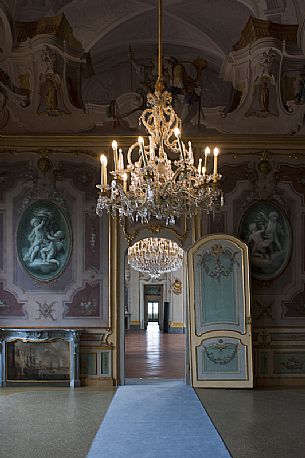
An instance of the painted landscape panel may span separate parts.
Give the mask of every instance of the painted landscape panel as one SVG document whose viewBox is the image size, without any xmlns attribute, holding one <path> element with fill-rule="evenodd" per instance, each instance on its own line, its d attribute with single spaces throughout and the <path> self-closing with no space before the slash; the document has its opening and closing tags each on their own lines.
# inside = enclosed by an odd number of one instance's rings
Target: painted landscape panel
<svg viewBox="0 0 305 458">
<path fill-rule="evenodd" d="M 7 380 L 28 381 L 68 381 L 70 377 L 69 342 L 63 340 L 43 342 L 25 342 L 21 340 L 12 341 L 7 343 Z"/>
</svg>

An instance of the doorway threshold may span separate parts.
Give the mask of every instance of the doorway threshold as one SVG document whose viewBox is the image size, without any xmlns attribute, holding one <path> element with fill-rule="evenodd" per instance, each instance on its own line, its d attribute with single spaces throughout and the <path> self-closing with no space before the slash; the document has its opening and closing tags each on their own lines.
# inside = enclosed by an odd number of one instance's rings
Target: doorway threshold
<svg viewBox="0 0 305 458">
<path fill-rule="evenodd" d="M 159 378 L 155 377 L 153 378 L 126 378 L 125 381 L 125 385 L 167 385 L 186 384 L 184 379 L 171 379 Z"/>
</svg>

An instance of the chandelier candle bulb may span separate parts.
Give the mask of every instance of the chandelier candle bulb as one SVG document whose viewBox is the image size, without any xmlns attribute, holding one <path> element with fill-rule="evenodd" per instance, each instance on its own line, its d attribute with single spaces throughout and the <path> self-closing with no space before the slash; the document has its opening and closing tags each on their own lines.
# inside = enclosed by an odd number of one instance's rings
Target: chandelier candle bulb
<svg viewBox="0 0 305 458">
<path fill-rule="evenodd" d="M 201 172 L 202 172 L 202 176 L 205 177 L 206 171 L 206 169 L 203 165 Z"/>
<path fill-rule="evenodd" d="M 202 167 L 202 158 L 200 158 L 198 162 L 198 174 L 201 175 Z"/>
<path fill-rule="evenodd" d="M 207 147 L 205 149 L 205 162 L 204 166 L 206 171 L 207 171 L 207 163 L 208 157 L 210 154 L 210 149 L 211 148 Z"/>
<path fill-rule="evenodd" d="M 189 159 L 192 165 L 194 164 L 194 157 L 192 148 L 191 141 L 188 142 L 189 149 L 188 153 L 189 155 Z"/>
<path fill-rule="evenodd" d="M 213 152 L 214 154 L 214 176 L 218 175 L 217 174 L 217 167 L 218 161 L 219 149 L 216 147 L 215 147 Z"/>
<path fill-rule="evenodd" d="M 123 153 L 122 149 L 119 149 L 119 170 L 122 171 L 124 170 L 124 162 Z"/>
<path fill-rule="evenodd" d="M 117 171 L 118 167 L 118 159 L 117 144 L 116 140 L 113 140 L 112 142 L 112 146 L 114 157 L 114 161 L 115 171 Z"/>
<path fill-rule="evenodd" d="M 107 159 L 105 155 L 103 153 L 100 157 L 101 167 L 101 186 L 104 188 L 108 187 L 107 186 Z"/>
</svg>

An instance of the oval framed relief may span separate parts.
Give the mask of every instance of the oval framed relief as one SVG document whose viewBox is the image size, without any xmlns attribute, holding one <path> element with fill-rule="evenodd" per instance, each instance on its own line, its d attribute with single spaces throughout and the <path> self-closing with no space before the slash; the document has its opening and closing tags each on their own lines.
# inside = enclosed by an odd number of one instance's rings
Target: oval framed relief
<svg viewBox="0 0 305 458">
<path fill-rule="evenodd" d="M 65 268 L 70 257 L 72 246 L 72 241 L 70 224 L 62 211 L 58 206 L 51 202 L 40 200 L 28 206 L 22 215 L 17 230 L 17 250 L 19 259 L 26 272 L 32 277 L 39 281 L 50 281 L 61 275 Z"/>
<path fill-rule="evenodd" d="M 292 247 L 292 234 L 290 225 L 287 217 L 284 211 L 277 205 L 270 201 L 258 201 L 247 209 L 242 217 L 239 229 L 239 237 L 248 244 L 250 257 L 251 271 L 252 277 L 261 280 L 272 280 L 279 276 L 285 269 L 289 261 Z"/>
</svg>

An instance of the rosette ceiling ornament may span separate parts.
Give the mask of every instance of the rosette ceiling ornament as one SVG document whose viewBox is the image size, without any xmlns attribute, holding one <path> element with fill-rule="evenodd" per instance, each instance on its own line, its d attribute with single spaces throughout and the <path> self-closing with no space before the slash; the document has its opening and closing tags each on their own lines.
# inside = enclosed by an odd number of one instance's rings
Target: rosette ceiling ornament
<svg viewBox="0 0 305 458">
<path fill-rule="evenodd" d="M 177 270 L 182 266 L 183 260 L 183 249 L 178 246 L 178 244 L 168 239 L 154 237 L 142 239 L 128 248 L 128 264 L 134 269 L 141 272 L 149 274 L 153 278 L 158 278 L 161 274 Z"/>
<path fill-rule="evenodd" d="M 100 190 L 96 210 L 100 217 L 105 209 L 114 216 L 118 213 L 121 223 L 126 217 L 133 221 L 139 221 L 146 224 L 153 217 L 166 223 L 173 225 L 178 217 L 183 216 L 189 217 L 201 211 L 209 213 L 218 209 L 222 204 L 223 196 L 220 184 L 221 175 L 217 171 L 219 149 L 215 147 L 213 153 L 213 161 L 209 160 L 210 148 L 206 146 L 204 157 L 199 159 L 195 166 L 191 142 L 186 146 L 181 138 L 181 121 L 171 105 L 173 96 L 165 90 L 162 73 L 162 0 L 159 0 L 158 39 L 158 77 L 153 94 L 149 93 L 147 97 L 147 107 L 140 117 L 140 121 L 148 131 L 148 140 L 139 137 L 137 142 L 131 145 L 124 160 L 124 154 L 114 139 L 112 143 L 114 168 L 110 173 L 110 180 L 108 174 L 108 163 L 106 155 L 101 155 L 101 184 L 95 186 Z"/>
</svg>

